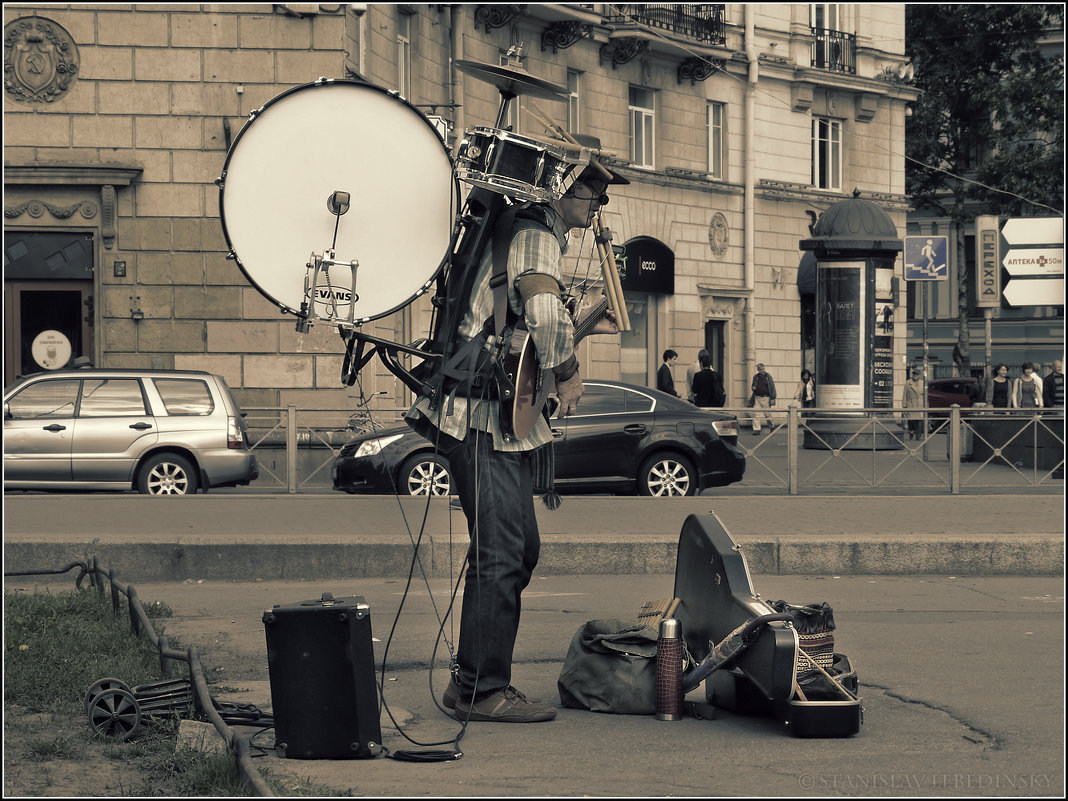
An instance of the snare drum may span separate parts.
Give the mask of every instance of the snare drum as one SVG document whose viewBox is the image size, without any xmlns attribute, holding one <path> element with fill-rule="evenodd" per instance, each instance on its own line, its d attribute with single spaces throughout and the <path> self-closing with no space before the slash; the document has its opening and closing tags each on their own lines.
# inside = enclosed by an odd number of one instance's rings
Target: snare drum
<svg viewBox="0 0 1068 801">
<path fill-rule="evenodd" d="M 413 105 L 379 87 L 352 80 L 322 80 L 290 89 L 274 98 L 251 117 L 231 145 L 220 179 L 220 215 L 228 247 L 246 277 L 262 294 L 284 310 L 317 322 L 359 324 L 397 311 L 428 290 L 451 254 L 459 192 L 449 152 L 434 127 Z M 327 203 L 335 192 L 348 193 L 347 212 L 336 217 Z M 334 266 L 314 271 L 307 265 L 323 254 Z"/>
<path fill-rule="evenodd" d="M 524 201 L 549 202 L 559 199 L 567 188 L 566 178 L 577 161 L 569 158 L 562 148 L 511 132 L 492 128 L 476 127 L 467 130 L 457 149 L 457 175 L 462 181 Z"/>
</svg>

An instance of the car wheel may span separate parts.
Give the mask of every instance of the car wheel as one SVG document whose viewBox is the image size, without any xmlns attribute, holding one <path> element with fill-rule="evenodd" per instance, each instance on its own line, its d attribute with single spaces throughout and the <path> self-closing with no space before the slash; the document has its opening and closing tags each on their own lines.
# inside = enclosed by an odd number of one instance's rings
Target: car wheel
<svg viewBox="0 0 1068 801">
<path fill-rule="evenodd" d="M 399 473 L 400 479 L 398 489 L 399 493 L 415 496 L 448 496 L 451 492 L 451 481 L 450 468 L 447 461 L 430 453 L 422 453 L 408 458 L 403 464 Z"/>
<path fill-rule="evenodd" d="M 692 463 L 684 457 L 670 453 L 654 454 L 643 463 L 638 476 L 638 486 L 640 495 L 658 497 L 678 497 L 695 495 L 697 490 L 697 477 Z"/>
<path fill-rule="evenodd" d="M 198 488 L 197 475 L 195 469 L 188 459 L 175 453 L 161 453 L 152 457 L 141 466 L 137 479 L 137 490 L 143 494 L 156 495 L 176 495 L 195 494 Z"/>
</svg>

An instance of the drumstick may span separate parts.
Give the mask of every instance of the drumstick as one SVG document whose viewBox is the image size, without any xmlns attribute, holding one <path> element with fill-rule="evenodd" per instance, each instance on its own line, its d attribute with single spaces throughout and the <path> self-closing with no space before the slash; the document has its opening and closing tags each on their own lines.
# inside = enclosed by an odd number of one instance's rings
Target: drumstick
<svg viewBox="0 0 1068 801">
<path fill-rule="evenodd" d="M 602 215 L 600 210 L 594 220 L 594 231 L 605 284 L 605 290 L 610 305 L 616 313 L 616 322 L 621 332 L 630 330 L 629 317 L 627 312 L 619 275 L 610 241 L 604 232 Z"/>
<path fill-rule="evenodd" d="M 545 113 L 534 101 L 528 99 L 528 110 L 546 126 L 548 130 L 570 144 L 582 147 L 580 143 L 568 132 L 562 128 L 550 118 Z M 589 164 L 599 171 L 603 175 L 606 180 L 611 181 L 613 175 L 598 161 L 592 155 L 595 151 L 591 150 L 591 157 Z M 595 152 L 600 155 L 600 149 Z"/>
<path fill-rule="evenodd" d="M 847 689 L 834 677 L 830 674 L 821 666 L 803 649 L 799 648 L 799 653 L 803 656 L 838 689 L 851 700 L 859 700 L 854 694 Z"/>
</svg>

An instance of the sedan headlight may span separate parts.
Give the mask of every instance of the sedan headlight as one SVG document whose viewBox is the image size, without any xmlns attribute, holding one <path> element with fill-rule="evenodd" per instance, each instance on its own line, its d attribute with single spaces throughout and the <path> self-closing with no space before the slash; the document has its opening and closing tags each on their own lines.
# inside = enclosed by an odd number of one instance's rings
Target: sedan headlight
<svg viewBox="0 0 1068 801">
<path fill-rule="evenodd" d="M 353 458 L 358 458 L 371 456 L 379 453 L 386 447 L 403 437 L 404 432 L 394 435 L 370 439 L 362 443 L 353 455 Z"/>
<path fill-rule="evenodd" d="M 717 420 L 712 423 L 714 429 L 719 437 L 737 437 L 739 434 L 739 428 L 737 419 L 729 420 Z"/>
</svg>

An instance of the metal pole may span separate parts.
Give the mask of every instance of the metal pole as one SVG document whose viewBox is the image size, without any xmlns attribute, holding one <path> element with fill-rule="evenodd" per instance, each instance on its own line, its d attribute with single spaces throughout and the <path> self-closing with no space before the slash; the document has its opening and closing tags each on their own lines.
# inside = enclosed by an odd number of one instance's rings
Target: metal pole
<svg viewBox="0 0 1068 801">
<path fill-rule="evenodd" d="M 788 495 L 798 495 L 798 442 L 800 433 L 798 423 L 800 415 L 799 407 L 794 403 L 790 403 L 788 407 L 787 448 Z"/>
<path fill-rule="evenodd" d="M 286 447 L 288 492 L 294 495 L 297 491 L 297 449 L 296 426 L 296 407 L 290 403 L 287 407 L 286 434 Z"/>
<path fill-rule="evenodd" d="M 992 387 L 993 383 L 992 364 L 992 321 L 993 309 L 985 306 L 984 310 L 985 342 L 985 401 L 988 405 L 992 403 Z"/>
<path fill-rule="evenodd" d="M 960 488 L 961 428 L 961 421 L 960 408 L 959 404 L 953 404 L 951 408 L 948 455 L 950 464 L 950 492 L 955 495 L 959 494 Z"/>
<path fill-rule="evenodd" d="M 927 443 L 929 426 L 926 408 L 928 404 L 927 391 L 929 353 L 928 330 L 928 281 L 923 281 L 922 303 L 923 307 L 922 328 L 923 365 L 922 378 L 923 389 L 922 394 L 922 458 L 924 462 L 928 461 L 928 447 Z"/>
</svg>

